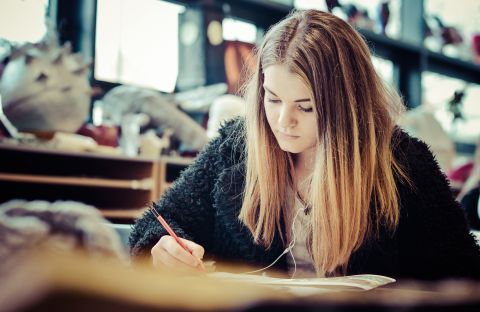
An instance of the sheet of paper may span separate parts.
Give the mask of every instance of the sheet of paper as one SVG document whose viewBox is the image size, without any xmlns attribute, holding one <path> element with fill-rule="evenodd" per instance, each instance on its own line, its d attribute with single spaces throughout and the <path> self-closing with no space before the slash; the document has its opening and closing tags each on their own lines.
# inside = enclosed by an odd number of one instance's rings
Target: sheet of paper
<svg viewBox="0 0 480 312">
<path fill-rule="evenodd" d="M 380 286 L 395 282 L 395 279 L 384 276 L 368 274 L 326 278 L 305 278 L 299 279 L 277 278 L 259 275 L 247 274 L 241 274 L 222 272 L 209 273 L 212 278 L 227 279 L 233 281 L 249 282 L 283 288 L 286 288 L 296 294 L 303 295 L 307 295 L 322 292 L 343 291 L 347 290 L 354 291 L 361 291 L 370 290 Z"/>
</svg>

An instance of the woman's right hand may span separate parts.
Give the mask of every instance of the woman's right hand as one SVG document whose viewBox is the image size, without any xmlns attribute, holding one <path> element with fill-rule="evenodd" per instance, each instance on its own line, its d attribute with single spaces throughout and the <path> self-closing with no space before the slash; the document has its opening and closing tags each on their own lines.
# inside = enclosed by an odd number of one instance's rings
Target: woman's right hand
<svg viewBox="0 0 480 312">
<path fill-rule="evenodd" d="M 180 271 L 203 271 L 204 268 L 201 262 L 204 254 L 204 248 L 201 246 L 191 241 L 180 238 L 192 252 L 191 254 L 179 245 L 173 237 L 169 235 L 164 235 L 151 250 L 153 265 L 157 267 L 179 270 Z"/>
</svg>

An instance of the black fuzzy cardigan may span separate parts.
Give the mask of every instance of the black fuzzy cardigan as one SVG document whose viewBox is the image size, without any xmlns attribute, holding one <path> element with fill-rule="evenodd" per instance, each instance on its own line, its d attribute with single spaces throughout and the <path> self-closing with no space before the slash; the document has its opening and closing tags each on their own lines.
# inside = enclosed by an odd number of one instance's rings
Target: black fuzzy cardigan
<svg viewBox="0 0 480 312">
<path fill-rule="evenodd" d="M 440 170 L 432 154 L 424 143 L 398 130 L 393 140 L 395 156 L 406 170 L 415 188 L 399 183 L 399 195 L 401 214 L 399 226 L 394 234 L 389 234 L 383 229 L 379 238 L 368 239 L 351 257 L 347 269 L 348 275 L 365 273 L 386 275 L 396 278 L 433 279 L 459 277 L 480 279 L 480 250 L 469 230 L 462 210 L 451 194 L 447 180 Z M 193 164 L 186 169 L 155 206 L 179 236 L 192 240 L 204 247 L 207 255 L 213 256 L 217 260 L 235 261 L 258 266 L 268 265 L 278 257 L 285 248 L 277 236 L 269 250 L 254 243 L 250 232 L 237 218 L 241 207 L 245 165 L 241 154 L 246 144 L 243 133 L 243 119 L 235 119 L 225 124 L 220 131 L 220 136 L 209 143 Z M 151 213 L 145 213 L 134 225 L 129 239 L 132 257 L 150 256 L 150 250 L 166 232 Z M 285 270 L 287 266 L 285 255 L 276 265 L 277 269 Z"/>
</svg>

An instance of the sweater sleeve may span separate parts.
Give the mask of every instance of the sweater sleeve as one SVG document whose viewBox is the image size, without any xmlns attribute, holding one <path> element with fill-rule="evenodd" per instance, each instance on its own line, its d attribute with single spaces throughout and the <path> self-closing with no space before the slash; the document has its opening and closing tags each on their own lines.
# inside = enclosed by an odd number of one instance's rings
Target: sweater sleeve
<svg viewBox="0 0 480 312">
<path fill-rule="evenodd" d="M 480 250 L 469 230 L 463 211 L 452 195 L 448 182 L 426 144 L 414 138 L 409 138 L 406 148 L 408 156 L 408 166 L 407 170 L 415 189 L 407 191 L 402 190 L 400 195 L 402 208 L 402 218 L 399 229 L 400 245 L 399 253 L 404 276 L 414 278 L 429 279 L 452 278 L 480 278 Z"/>
<path fill-rule="evenodd" d="M 171 187 L 154 206 L 172 228 L 178 236 L 194 241 L 208 250 L 212 239 L 213 218 L 211 192 L 221 166 L 219 159 L 219 149 L 224 138 L 220 136 L 209 143 L 199 154 L 194 163 L 184 170 Z M 147 211 L 133 226 L 129 239 L 131 257 L 135 258 L 149 256 L 151 248 L 155 245 L 162 236 L 168 234 L 151 212 Z"/>
</svg>

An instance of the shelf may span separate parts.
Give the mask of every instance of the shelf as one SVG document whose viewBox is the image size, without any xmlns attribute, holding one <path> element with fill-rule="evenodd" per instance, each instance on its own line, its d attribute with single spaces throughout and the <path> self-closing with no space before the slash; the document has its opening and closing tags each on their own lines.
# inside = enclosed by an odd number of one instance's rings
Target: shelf
<svg viewBox="0 0 480 312">
<path fill-rule="evenodd" d="M 470 82 L 480 84 L 480 65 L 474 64 L 474 63 L 450 57 L 440 53 L 428 50 L 426 50 L 427 58 L 427 63 L 426 70 L 449 76 L 460 79 Z"/>
<path fill-rule="evenodd" d="M 45 200 L 49 201 L 64 200 L 78 201 L 98 208 L 107 219 L 129 223 L 138 218 L 150 203 L 158 201 L 163 193 L 179 175 L 182 170 L 194 162 L 194 158 L 171 157 L 149 158 L 126 157 L 115 155 L 108 155 L 62 151 L 52 149 L 0 144 L 0 203 L 16 198 L 21 198 L 27 200 Z"/>
<path fill-rule="evenodd" d="M 361 29 L 357 28 L 356 30 L 363 36 L 373 54 L 380 57 L 384 58 L 391 59 L 398 62 L 402 58 L 415 56 L 419 56 L 421 52 L 421 47 L 398 39 L 394 39 L 381 34 L 376 33 L 365 29 Z"/>
<path fill-rule="evenodd" d="M 111 219 L 123 219 L 132 220 L 141 217 L 147 208 L 129 209 L 117 209 L 99 208 L 103 217 Z"/>
<path fill-rule="evenodd" d="M 61 156 L 65 156 L 79 158 L 83 158 L 104 160 L 114 160 L 132 162 L 148 163 L 153 161 L 157 159 L 145 157 L 130 157 L 122 155 L 112 154 L 105 154 L 93 152 L 79 152 L 56 149 L 49 148 L 40 146 L 16 145 L 14 144 L 0 143 L 0 149 L 6 151 L 19 152 L 41 154 L 53 154 Z"/>
<path fill-rule="evenodd" d="M 195 159 L 196 158 L 189 157 L 185 157 L 167 156 L 163 156 L 159 158 L 161 159 L 160 160 L 166 163 L 171 164 L 186 166 L 187 166 L 193 163 Z"/>
<path fill-rule="evenodd" d="M 118 180 L 94 178 L 68 177 L 35 175 L 23 174 L 0 173 L 0 181 L 46 184 L 52 184 L 76 186 L 97 187 L 119 188 L 123 189 L 146 190 L 151 190 L 154 186 L 154 182 L 152 179 L 136 180 Z"/>
</svg>

